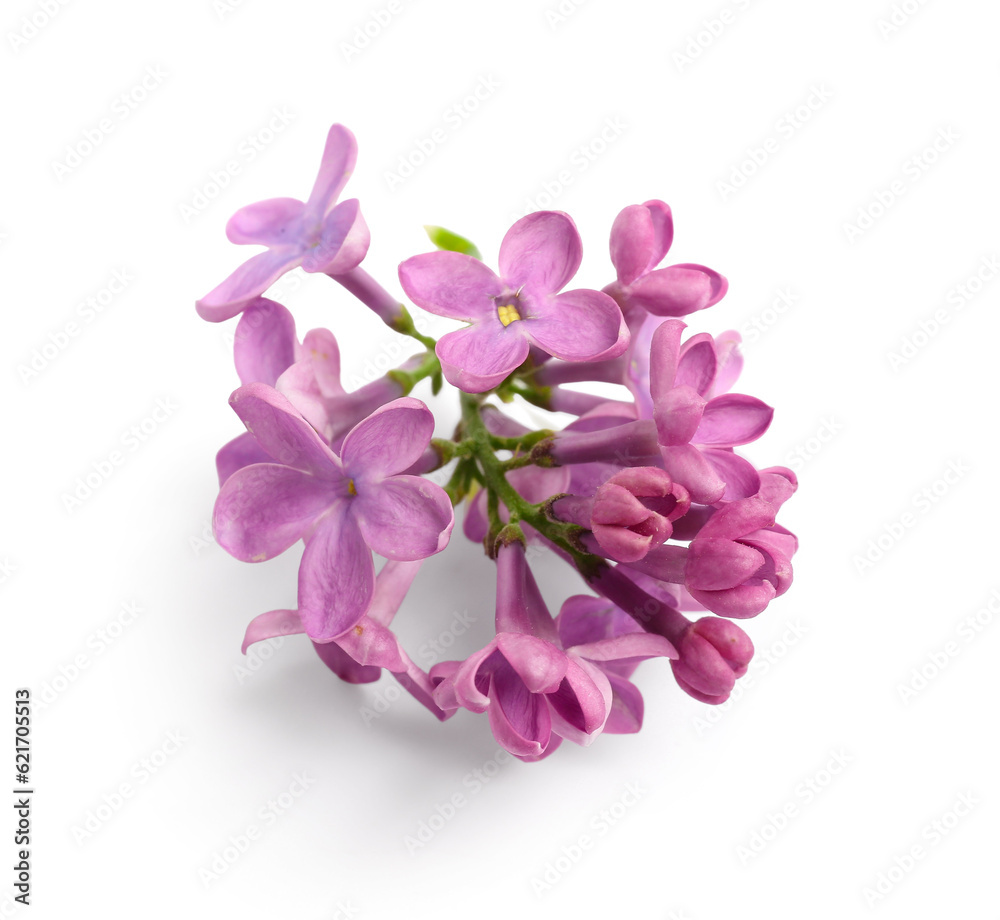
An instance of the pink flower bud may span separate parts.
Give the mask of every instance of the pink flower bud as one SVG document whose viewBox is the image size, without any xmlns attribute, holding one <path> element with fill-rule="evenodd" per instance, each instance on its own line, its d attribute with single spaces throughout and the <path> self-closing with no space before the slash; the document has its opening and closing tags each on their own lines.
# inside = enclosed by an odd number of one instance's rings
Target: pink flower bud
<svg viewBox="0 0 1000 920">
<path fill-rule="evenodd" d="M 661 543 L 672 535 L 672 522 L 684 514 L 690 508 L 690 499 L 686 490 L 678 484 L 673 483 L 669 475 L 656 467 L 635 467 L 622 470 L 614 475 L 598 488 L 594 499 L 590 525 L 601 548 L 610 558 L 624 562 L 635 561 L 644 557 L 652 545 Z"/>
<path fill-rule="evenodd" d="M 729 620 L 713 617 L 704 617 L 689 625 L 676 645 L 681 657 L 670 662 L 675 678 L 682 689 L 699 701 L 714 704 L 722 703 L 728 698 L 737 678 L 745 674 L 754 652 L 753 644 L 741 628 Z"/>
</svg>

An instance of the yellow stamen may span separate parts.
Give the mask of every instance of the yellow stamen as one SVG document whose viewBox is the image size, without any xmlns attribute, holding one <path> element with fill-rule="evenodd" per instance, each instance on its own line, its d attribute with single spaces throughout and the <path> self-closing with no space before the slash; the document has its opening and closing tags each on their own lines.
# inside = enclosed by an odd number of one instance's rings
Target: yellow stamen
<svg viewBox="0 0 1000 920">
<path fill-rule="evenodd" d="M 349 496 L 356 496 L 357 492 L 354 481 L 353 479 L 350 479 L 348 485 Z"/>
<path fill-rule="evenodd" d="M 498 306 L 498 315 L 501 322 L 505 327 L 515 321 L 523 319 L 518 312 L 515 305 L 511 304 L 506 304 Z"/>
</svg>

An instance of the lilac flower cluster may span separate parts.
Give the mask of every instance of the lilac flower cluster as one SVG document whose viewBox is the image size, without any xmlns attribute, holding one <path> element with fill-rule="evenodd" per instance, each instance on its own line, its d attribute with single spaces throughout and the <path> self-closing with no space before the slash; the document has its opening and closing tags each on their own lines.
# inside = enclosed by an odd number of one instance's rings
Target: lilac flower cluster
<svg viewBox="0 0 1000 920">
<path fill-rule="evenodd" d="M 413 305 L 468 324 L 435 340 L 419 333 L 406 307 L 361 269 L 371 238 L 356 199 L 337 202 L 356 161 L 356 141 L 347 128 L 332 126 L 310 199 L 275 198 L 242 208 L 226 225 L 230 241 L 266 246 L 196 304 L 201 317 L 216 323 L 240 315 L 233 348 L 240 385 L 229 400 L 247 430 L 218 451 L 219 496 L 214 511 L 215 538 L 231 555 L 249 563 L 270 559 L 303 540 L 295 609 L 262 612 L 247 628 L 244 646 L 279 634 L 305 633 L 326 665 L 346 682 L 371 682 L 386 669 L 440 720 L 462 709 L 486 713 L 497 742 L 522 761 L 540 760 L 566 739 L 585 746 L 602 733 L 636 733 L 643 722 L 643 699 L 630 678 L 643 659 L 666 658 L 681 689 L 709 705 L 724 702 L 753 657 L 753 643 L 734 620 L 754 617 L 790 587 L 796 538 L 774 518 L 796 487 L 795 475 L 781 466 L 758 470 L 735 449 L 757 440 L 771 423 L 772 409 L 757 398 L 730 392 L 742 368 L 738 333 L 685 335 L 683 317 L 716 304 L 728 290 L 725 278 L 701 264 L 659 266 L 673 243 L 672 211 L 657 199 L 625 207 L 610 228 L 610 256 L 616 278 L 602 290 L 566 289 L 582 262 L 582 242 L 572 218 L 559 211 L 534 212 L 514 223 L 500 245 L 497 272 L 487 266 L 469 241 L 436 227 L 428 231 L 439 250 L 411 257 L 399 264 L 399 284 Z M 464 504 L 464 534 L 483 545 L 496 566 L 496 638 L 464 660 L 441 662 L 425 672 L 407 656 L 391 625 L 423 561 L 449 545 L 457 505 Z M 421 350 L 385 376 L 351 393 L 341 386 L 338 344 L 331 331 L 316 328 L 299 340 L 290 311 L 263 296 L 280 274 L 295 267 L 326 274 Z M 573 567 L 592 593 L 570 596 L 553 619 L 529 567 L 528 546 L 546 546 Z M 459 390 L 462 419 L 452 439 L 434 439 L 434 416 L 410 391 L 426 379 L 437 393 L 443 379 Z M 515 399 L 575 417 L 562 431 L 526 429 L 502 410 Z M 621 385 L 622 399 L 612 400 L 570 387 L 590 380 Z M 425 476 L 447 464 L 452 475 L 443 488 Z M 373 553 L 386 559 L 377 573 Z"/>
</svg>

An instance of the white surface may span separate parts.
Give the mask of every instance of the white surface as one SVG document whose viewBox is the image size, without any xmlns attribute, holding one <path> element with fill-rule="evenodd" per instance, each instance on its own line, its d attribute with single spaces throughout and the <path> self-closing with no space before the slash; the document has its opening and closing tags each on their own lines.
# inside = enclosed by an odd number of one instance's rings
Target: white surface
<svg viewBox="0 0 1000 920">
<path fill-rule="evenodd" d="M 955 288 L 999 252 L 996 5 L 980 0 L 899 4 L 897 32 L 881 34 L 893 2 L 600 2 L 551 4 L 399 0 L 381 33 L 349 60 L 343 45 L 388 2 L 67 3 L 24 44 L 10 41 L 44 5 L 16 0 L 3 13 L 4 128 L 0 261 L 7 291 L 0 351 L 7 410 L 0 545 L 5 638 L 0 648 L 4 686 L 63 689 L 33 720 L 33 903 L 23 917 L 283 918 L 619 916 L 648 918 L 981 916 L 995 889 L 998 759 L 995 670 L 1000 624 L 962 625 L 991 599 L 997 612 L 996 360 L 998 280 L 955 309 Z M 745 329 L 747 368 L 740 387 L 777 407 L 773 428 L 747 453 L 761 465 L 796 462 L 802 487 L 780 518 L 802 538 L 794 588 L 748 627 L 760 656 L 738 699 L 717 712 L 679 693 L 662 661 L 638 671 L 648 710 L 642 734 L 564 748 L 540 765 L 505 764 L 485 786 L 474 778 L 497 754 L 485 719 L 462 714 L 442 727 L 406 698 L 367 725 L 363 716 L 394 684 L 348 687 L 327 672 L 304 641 L 288 640 L 267 660 L 243 659 L 238 648 L 246 621 L 260 611 L 294 604 L 295 552 L 258 567 L 236 563 L 204 536 L 215 493 L 213 451 L 241 428 L 225 401 L 235 384 L 227 337 L 235 326 L 200 322 L 192 305 L 252 251 L 227 244 L 223 224 L 236 207 L 265 197 L 308 194 L 328 126 L 338 120 L 357 133 L 361 158 L 346 194 L 359 197 L 374 236 L 367 267 L 395 291 L 394 265 L 428 246 L 420 225 L 436 222 L 476 239 L 490 262 L 509 223 L 534 205 L 569 210 L 585 238 L 580 286 L 610 281 L 606 235 L 619 208 L 655 196 L 673 205 L 677 235 L 668 262 L 705 262 L 730 278 L 730 294 L 691 329 Z M 456 646 L 465 655 L 485 641 L 492 609 L 490 564 L 460 538 L 422 574 L 399 627 L 413 648 L 474 616 Z M 348 379 L 382 354 L 393 336 L 324 277 L 280 287 L 302 330 L 327 324 L 342 342 Z M 62 497 L 115 449 L 123 461 L 81 506 L 69 513 Z M 445 139 L 412 175 L 390 189 L 386 174 L 437 128 Z M 903 191 L 884 215 L 853 241 L 844 227 L 895 181 Z M 942 306 L 950 321 L 895 370 L 889 356 Z M 24 381 L 18 369 L 72 321 L 78 333 L 38 375 Z M 52 166 L 105 118 L 111 125 L 96 149 L 60 179 Z M 217 880 L 199 874 L 252 824 L 260 834 Z M 465 804 L 415 853 L 406 841 L 458 792 Z M 717 185 L 771 137 L 769 160 L 732 194 Z M 87 840 L 74 833 L 125 782 L 132 793 Z M 130 281 L 98 316 L 77 307 L 123 270 Z M 893 525 L 902 536 L 862 574 L 854 557 Z M 865 895 L 915 845 L 923 850 L 880 901 Z M 947 666 L 906 702 L 899 689 L 936 654 Z M 553 607 L 580 584 L 551 566 L 541 576 Z M 231 159 L 239 168 L 201 211 L 195 197 Z M 128 436 L 163 400 L 174 407 L 141 443 Z M 910 159 L 947 132 L 957 136 L 925 171 Z M 3 865 L 14 859 L 10 805 L 3 808 Z M 931 502 L 916 497 L 951 469 L 962 468 Z M 285 128 L 249 157 L 276 110 Z M 813 113 L 795 130 L 783 118 L 812 97 Z M 466 119 L 452 109 L 479 86 L 481 102 Z M 688 65 L 674 56 L 700 35 L 705 50 Z M 113 626 L 126 602 L 142 610 L 124 629 Z M 146 79 L 146 98 L 131 109 L 120 100 Z M 304 773 L 307 789 L 267 811 Z M 767 826 L 786 806 L 795 812 L 779 834 Z M 963 794 L 976 801 L 965 817 L 948 817 Z M 756 832 L 769 838 L 760 854 L 745 856 Z M 785 290 L 795 301 L 779 314 L 770 305 Z M 611 120 L 605 152 L 586 159 Z M 551 889 L 533 884 L 559 861 Z M 14 881 L 9 867 L 0 873 L 0 899 Z M 87 668 L 59 682 L 80 655 Z M 801 783 L 830 780 L 817 796 Z"/>
</svg>

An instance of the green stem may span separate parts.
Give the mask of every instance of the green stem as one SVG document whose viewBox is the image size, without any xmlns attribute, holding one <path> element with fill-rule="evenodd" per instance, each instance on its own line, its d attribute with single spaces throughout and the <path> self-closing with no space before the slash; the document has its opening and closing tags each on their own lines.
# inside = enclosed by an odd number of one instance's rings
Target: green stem
<svg viewBox="0 0 1000 920">
<path fill-rule="evenodd" d="M 489 544 L 486 548 L 492 553 L 493 543 L 500 530 L 499 501 L 507 507 L 512 525 L 524 520 L 551 542 L 569 555 L 578 569 L 585 577 L 602 564 L 601 559 L 583 551 L 575 538 L 583 529 L 576 525 L 551 520 L 545 515 L 542 504 L 533 504 L 526 501 L 506 479 L 506 471 L 531 463 L 530 457 L 514 458 L 503 462 L 496 457 L 493 440 L 480 414 L 481 398 L 463 392 L 461 396 L 463 432 L 467 441 L 472 442 L 474 462 L 477 464 L 483 486 L 487 489 L 491 523 Z M 533 432 L 536 441 L 542 440 L 550 432 Z"/>
<path fill-rule="evenodd" d="M 429 348 L 420 365 L 412 371 L 398 369 L 387 372 L 387 376 L 399 383 L 403 391 L 402 395 L 408 395 L 418 381 L 429 377 L 434 378 L 440 375 L 441 371 L 440 363 L 433 350 Z"/>
<path fill-rule="evenodd" d="M 413 338 L 422 343 L 429 351 L 433 352 L 437 343 L 435 339 L 424 335 L 418 332 L 411 316 L 405 307 L 400 305 L 400 316 L 393 321 L 392 326 L 396 331 Z"/>
</svg>

